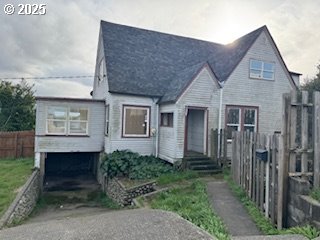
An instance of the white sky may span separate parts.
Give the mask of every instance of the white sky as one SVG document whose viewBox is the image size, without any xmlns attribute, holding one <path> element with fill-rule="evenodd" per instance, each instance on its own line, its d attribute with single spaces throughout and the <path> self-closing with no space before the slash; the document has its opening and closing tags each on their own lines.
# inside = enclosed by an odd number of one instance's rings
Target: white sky
<svg viewBox="0 0 320 240">
<path fill-rule="evenodd" d="M 290 71 L 303 73 L 302 79 L 314 77 L 320 58 L 320 0 L 271 0 L 267 1 L 253 0 L 112 0 L 35 0 L 31 1 L 21 0 L 0 0 L 0 77 L 24 77 L 94 75 L 95 60 L 97 48 L 100 19 L 117 23 L 221 43 L 229 43 L 237 38 L 262 26 L 267 25 Z M 36 95 L 74 97 L 90 97 L 89 93 L 92 89 L 92 78 L 86 79 L 61 79 L 39 80 L 35 81 Z M 5 15 L 3 8 L 6 3 L 12 3 L 18 9 L 18 4 L 37 3 L 46 4 L 47 15 L 40 16 L 20 15 L 16 12 L 12 15 Z"/>
</svg>

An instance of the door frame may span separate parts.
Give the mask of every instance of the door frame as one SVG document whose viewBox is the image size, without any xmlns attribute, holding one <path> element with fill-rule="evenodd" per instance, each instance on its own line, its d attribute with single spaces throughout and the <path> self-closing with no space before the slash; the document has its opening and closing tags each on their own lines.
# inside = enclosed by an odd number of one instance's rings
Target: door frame
<svg viewBox="0 0 320 240">
<path fill-rule="evenodd" d="M 184 157 L 185 157 L 188 150 L 188 118 L 189 110 L 202 110 L 204 113 L 204 146 L 203 153 L 204 155 L 208 155 L 208 122 L 209 112 L 208 107 L 191 106 L 187 106 L 185 107 L 184 120 L 185 120 L 184 123 Z"/>
</svg>

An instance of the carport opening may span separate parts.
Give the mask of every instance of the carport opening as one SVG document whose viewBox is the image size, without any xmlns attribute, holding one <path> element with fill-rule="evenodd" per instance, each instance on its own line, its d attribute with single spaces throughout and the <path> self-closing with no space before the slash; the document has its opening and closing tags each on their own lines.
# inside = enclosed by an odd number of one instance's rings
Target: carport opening
<svg viewBox="0 0 320 240">
<path fill-rule="evenodd" d="M 97 161 L 100 153 L 92 153 L 88 152 L 84 153 L 83 152 L 79 153 L 48 153 L 45 162 L 45 167 L 44 190 L 47 191 L 74 191 L 81 190 L 84 188 L 92 188 L 89 186 L 97 185 L 96 177 L 97 167 Z"/>
</svg>

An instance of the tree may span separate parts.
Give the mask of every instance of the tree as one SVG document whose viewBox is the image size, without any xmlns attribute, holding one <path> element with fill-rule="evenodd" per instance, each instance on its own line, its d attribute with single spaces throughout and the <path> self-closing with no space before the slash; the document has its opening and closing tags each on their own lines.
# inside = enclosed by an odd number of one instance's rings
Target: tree
<svg viewBox="0 0 320 240">
<path fill-rule="evenodd" d="M 20 83 L 15 85 L 10 82 L 4 81 L 0 82 L 0 131 L 15 131 L 30 130 L 34 129 L 35 121 L 35 100 L 33 88 L 33 85 L 28 85 L 26 81 L 22 80 Z"/>
<path fill-rule="evenodd" d="M 317 75 L 313 78 L 305 80 L 307 81 L 301 86 L 302 88 L 302 90 L 306 90 L 310 92 L 316 91 L 320 91 L 320 63 L 317 67 L 318 71 L 316 74 Z"/>
</svg>

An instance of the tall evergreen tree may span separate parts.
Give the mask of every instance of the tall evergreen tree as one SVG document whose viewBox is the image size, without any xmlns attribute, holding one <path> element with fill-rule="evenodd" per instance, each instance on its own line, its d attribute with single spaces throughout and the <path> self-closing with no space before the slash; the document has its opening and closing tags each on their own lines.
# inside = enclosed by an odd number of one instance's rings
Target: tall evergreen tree
<svg viewBox="0 0 320 240">
<path fill-rule="evenodd" d="M 302 90 L 306 90 L 310 92 L 316 91 L 320 91 L 320 63 L 317 67 L 318 71 L 316 74 L 316 76 L 310 79 L 307 79 L 305 83 L 302 86 Z"/>
<path fill-rule="evenodd" d="M 29 85 L 24 79 L 18 84 L 13 84 L 9 82 L 4 81 L 0 82 L 0 131 L 17 131 L 30 130 L 34 129 L 35 123 L 35 98 L 34 96 L 33 85 Z"/>
</svg>

